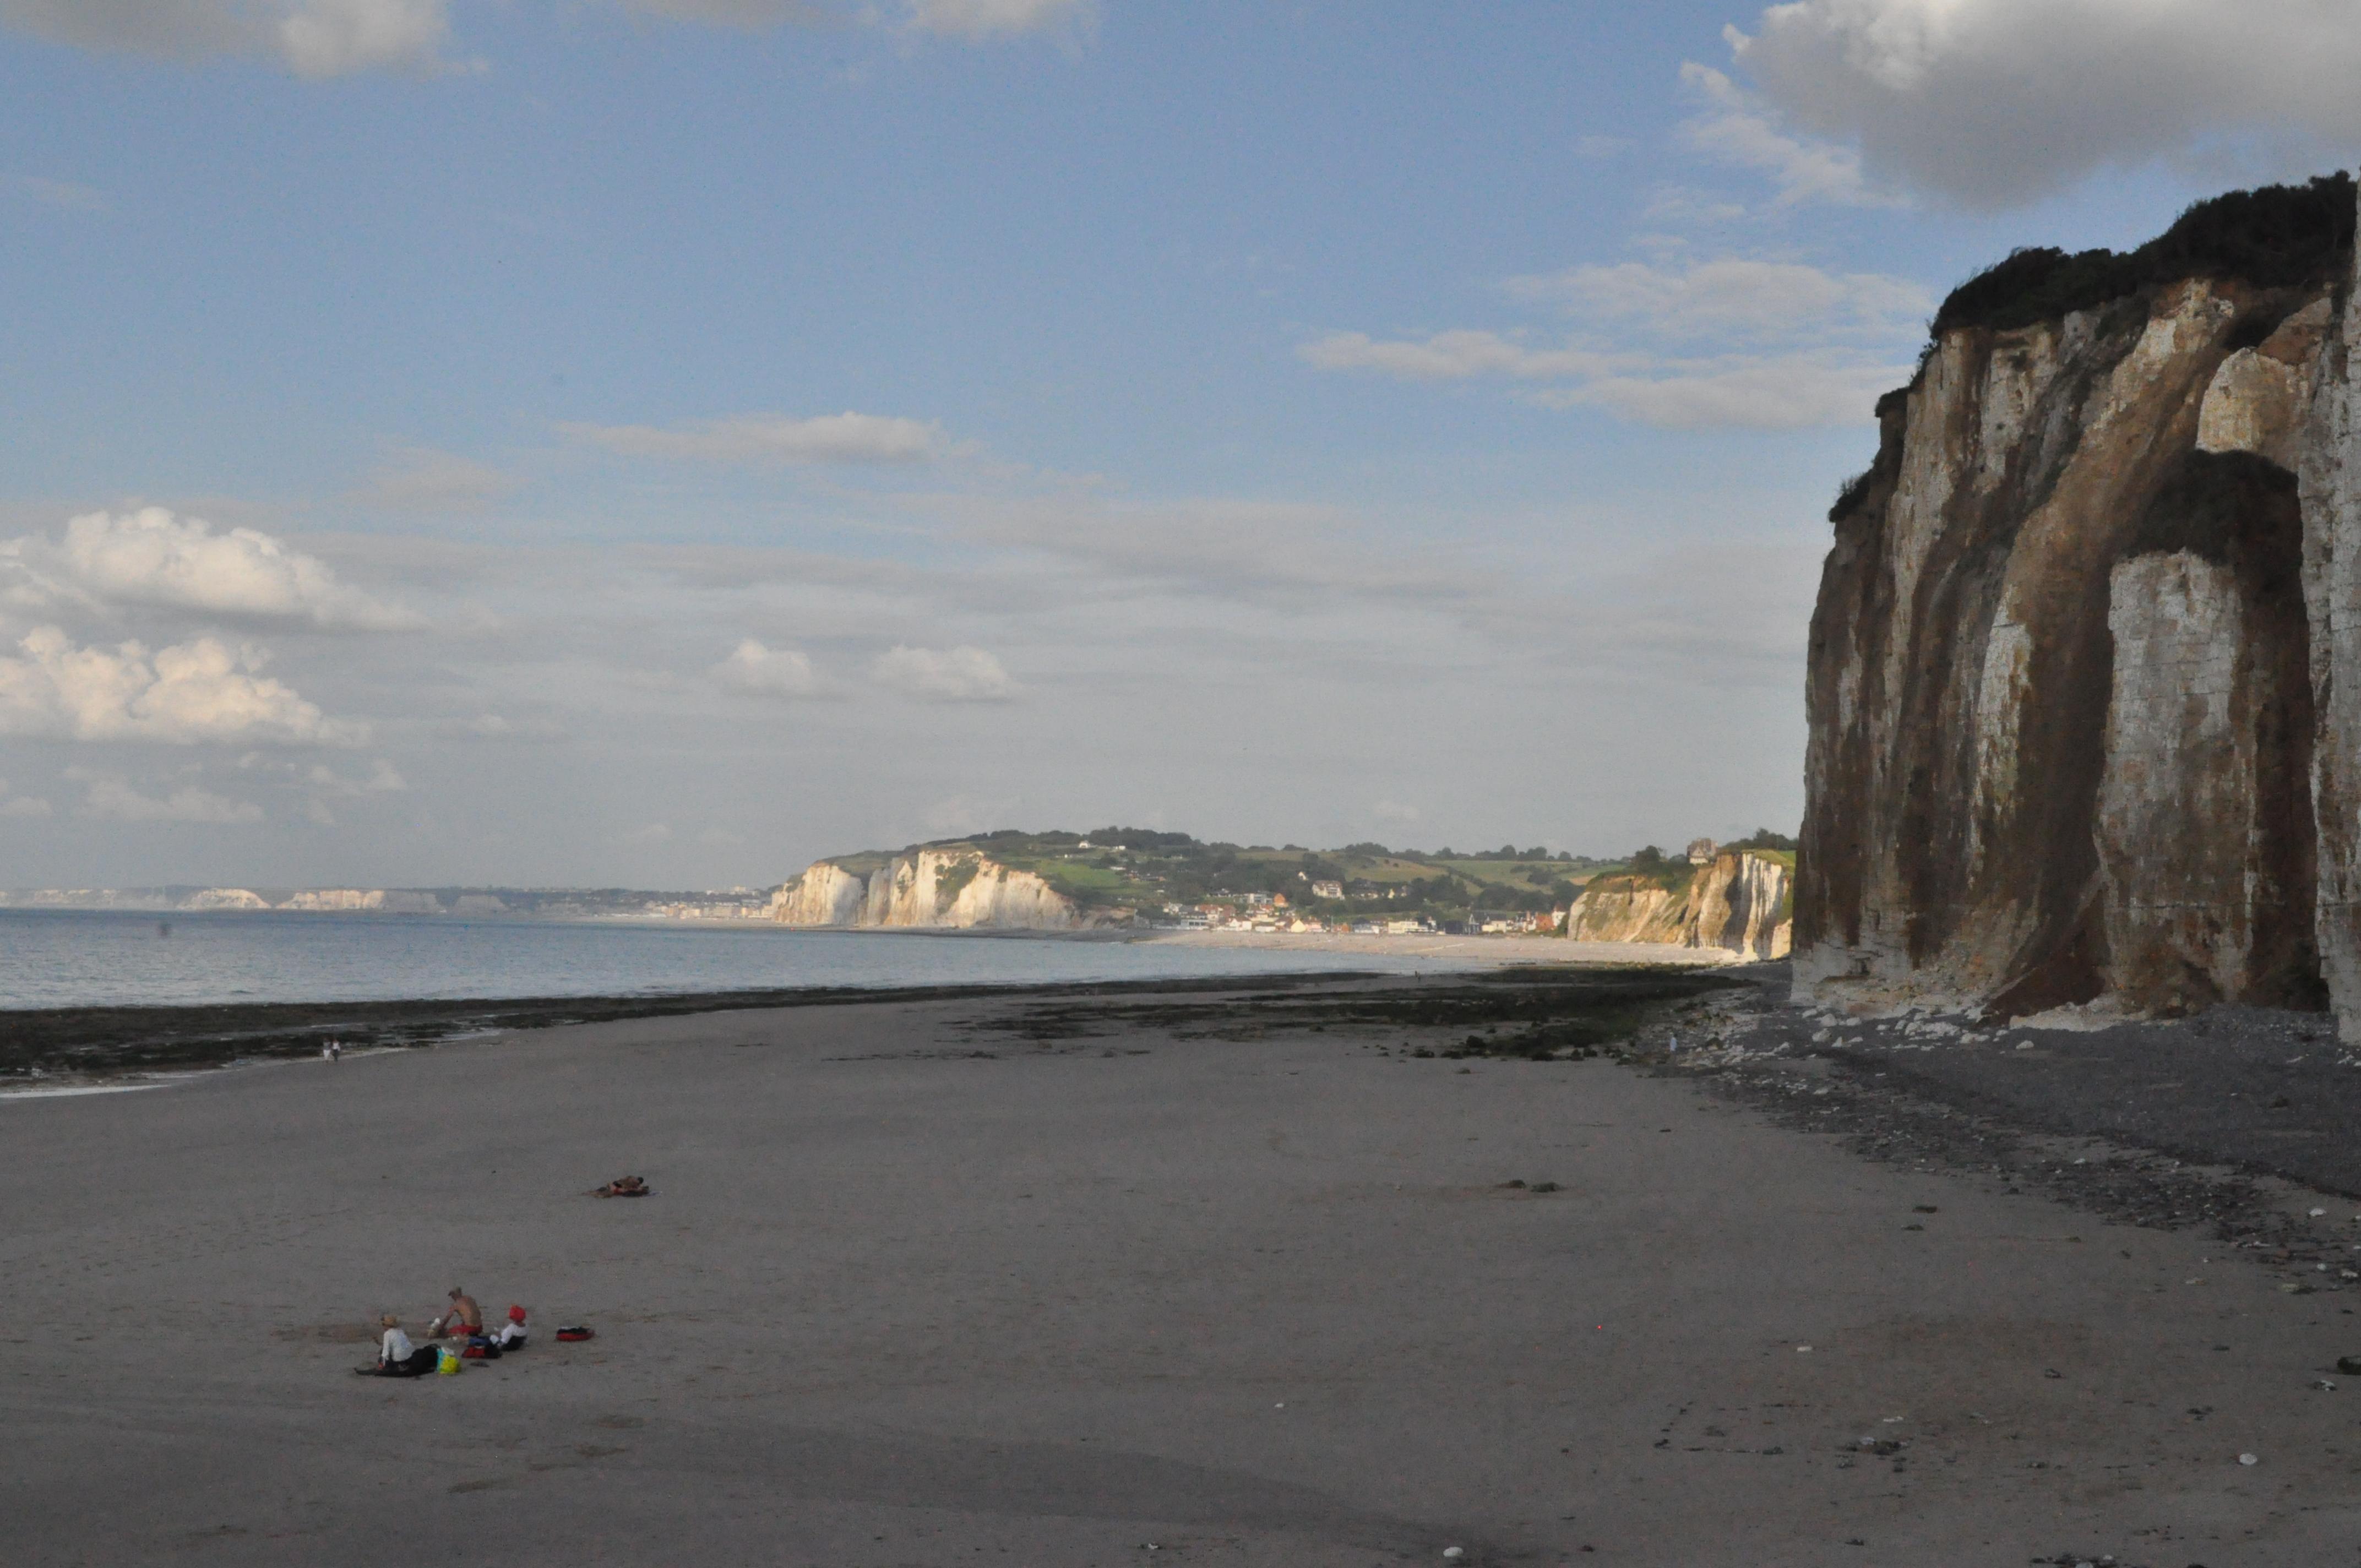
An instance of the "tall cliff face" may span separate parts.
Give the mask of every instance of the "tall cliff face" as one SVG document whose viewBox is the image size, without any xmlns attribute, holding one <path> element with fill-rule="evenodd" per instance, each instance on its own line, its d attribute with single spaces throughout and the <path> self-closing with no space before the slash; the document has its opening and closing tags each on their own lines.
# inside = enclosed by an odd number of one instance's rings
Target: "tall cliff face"
<svg viewBox="0 0 2361 1568">
<path fill-rule="evenodd" d="M 770 917 L 776 922 L 796 927 L 851 927 L 857 924 L 866 900 L 868 882 L 834 863 L 825 861 L 817 862 L 774 892 L 770 902 Z"/>
<path fill-rule="evenodd" d="M 1686 887 L 1677 891 L 1642 878 L 1617 876 L 1596 879 L 1576 901 L 1567 923 L 1572 939 L 1600 942 L 1652 943 L 1724 950 L 1759 959 L 1788 955 L 1792 873 L 1783 861 L 1752 852 L 1726 853 L 1696 870 Z"/>
<path fill-rule="evenodd" d="M 1049 930 L 1072 929 L 1084 922 L 1075 906 L 1038 874 L 1001 865 L 972 850 L 925 850 L 895 857 L 864 879 L 830 861 L 820 861 L 774 892 L 770 903 L 771 918 L 788 926 L 876 928 L 982 928 Z"/>
<path fill-rule="evenodd" d="M 2023 1014 L 2070 1003 L 2173 1014 L 2225 1000 L 2318 1006 L 2324 977 L 2346 1007 L 2361 1007 L 2361 845 L 2355 840 L 2361 681 L 2361 512 L 2354 506 L 2345 280 L 2258 284 L 2233 276 L 2194 276 L 2007 330 L 1971 323 L 1940 333 L 1914 384 L 1883 401 L 1877 464 L 1841 499 L 1810 641 L 1806 815 L 1795 933 L 1798 991 L 1862 1010 L 1926 1005 Z"/>
</svg>

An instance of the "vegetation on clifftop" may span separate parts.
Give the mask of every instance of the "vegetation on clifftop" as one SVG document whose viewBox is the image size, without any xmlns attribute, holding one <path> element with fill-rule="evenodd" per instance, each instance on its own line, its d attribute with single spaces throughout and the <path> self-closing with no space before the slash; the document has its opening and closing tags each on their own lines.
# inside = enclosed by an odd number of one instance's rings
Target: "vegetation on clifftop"
<svg viewBox="0 0 2361 1568">
<path fill-rule="evenodd" d="M 1934 336 L 1971 326 L 2011 331 L 2191 278 L 2234 279 L 2268 290 L 2328 281 L 2348 264 L 2356 235 L 2356 196 L 2353 178 L 2341 172 L 2298 185 L 2277 185 L 2228 193 L 2192 204 L 2162 236 L 2127 253 L 2098 248 L 2071 254 L 2053 247 L 2023 248 L 1965 281 L 1946 299 L 1931 323 Z"/>
<path fill-rule="evenodd" d="M 1165 906 L 1285 898 L 1289 907 L 1330 919 L 1361 917 L 1464 919 L 1473 911 L 1510 914 L 1566 908 L 1594 876 L 1624 872 L 1631 862 L 1581 858 L 1536 847 L 1470 851 L 1399 850 L 1367 840 L 1327 850 L 1202 841 L 1181 833 L 1115 826 L 1086 833 L 1002 831 L 829 859 L 858 876 L 870 874 L 899 854 L 972 852 L 1016 872 L 1031 872 L 1084 910 L 1135 908 L 1154 916 Z M 1684 859 L 1643 850 L 1631 861 L 1656 857 L 1642 874 L 1676 876 L 1684 885 L 1693 870 Z M 975 873 L 972 862 L 947 874 L 953 893 Z M 1792 845 L 1793 840 L 1765 830 L 1756 839 Z"/>
</svg>

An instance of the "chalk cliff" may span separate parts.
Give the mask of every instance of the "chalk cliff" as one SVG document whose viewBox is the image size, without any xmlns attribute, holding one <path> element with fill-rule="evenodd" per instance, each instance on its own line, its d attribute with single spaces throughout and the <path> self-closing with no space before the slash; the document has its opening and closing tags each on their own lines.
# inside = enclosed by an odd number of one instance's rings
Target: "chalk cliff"
<svg viewBox="0 0 2361 1568">
<path fill-rule="evenodd" d="M 2124 258 L 2021 254 L 1947 302 L 1916 380 L 1881 401 L 1877 461 L 1839 499 L 1809 645 L 1806 815 L 1795 936 L 1798 992 L 1864 1012 L 1916 1005 L 2024 1015 L 2063 1004 L 2171 1014 L 2225 1001 L 2361 1010 L 2361 500 L 2350 381 L 2353 186 L 2342 180 L 2202 204 L 2155 245 Z"/>
<path fill-rule="evenodd" d="M 1784 861 L 1751 851 L 1724 853 L 1697 870 L 1678 891 L 1642 876 L 1608 876 L 1595 879 L 1576 900 L 1567 924 L 1573 940 L 1662 944 L 1726 950 L 1750 959 L 1787 957 L 1791 933 L 1792 872 Z"/>
<path fill-rule="evenodd" d="M 769 910 L 773 920 L 796 927 L 1057 930 L 1075 928 L 1085 922 L 1076 906 L 1038 874 L 1000 864 L 972 850 L 919 850 L 893 857 L 865 877 L 827 860 L 816 863 L 774 893 Z"/>
</svg>

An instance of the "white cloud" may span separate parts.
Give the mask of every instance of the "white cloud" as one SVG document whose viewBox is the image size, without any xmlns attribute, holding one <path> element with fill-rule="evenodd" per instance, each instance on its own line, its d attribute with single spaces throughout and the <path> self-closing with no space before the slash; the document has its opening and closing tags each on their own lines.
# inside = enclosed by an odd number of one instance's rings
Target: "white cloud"
<svg viewBox="0 0 2361 1568">
<path fill-rule="evenodd" d="M 898 645 L 878 658 L 873 671 L 878 683 L 920 699 L 942 702 L 993 702 L 1012 700 L 1021 690 L 994 655 L 978 647 L 961 646 L 943 651 Z"/>
<path fill-rule="evenodd" d="M 1373 371 L 1413 380 L 1461 380 L 1488 377 L 1546 385 L 1522 395 L 1549 408 L 1599 407 L 1635 422 L 1671 428 L 1786 429 L 1869 422 L 1880 392 L 1909 378 L 1905 347 L 1918 340 L 1934 296 L 1910 280 L 1875 273 L 1835 273 L 1798 263 L 1727 257 L 1680 267 L 1633 261 L 1508 280 L 1510 298 L 1557 306 L 1578 320 L 1581 334 L 1562 345 L 1533 346 L 1523 334 L 1465 329 L 1388 342 L 1359 333 L 1335 333 L 1298 348 L 1300 357 L 1321 369 Z"/>
<path fill-rule="evenodd" d="M 258 805 L 220 795 L 193 784 L 182 784 L 163 796 L 148 796 L 119 777 L 70 769 L 68 776 L 86 784 L 86 794 L 78 814 L 88 817 L 131 822 L 171 822 L 226 825 L 259 822 L 264 815 Z"/>
<path fill-rule="evenodd" d="M 1352 514 L 1332 506 L 1250 499 L 1198 499 L 1150 504 L 1113 504 L 1085 493 L 1004 503 L 968 521 L 965 532 L 983 544 L 1035 550 L 1073 563 L 1137 592 L 1173 591 L 1244 601 L 1281 599 L 1301 607 L 1356 597 L 1429 606 L 1496 598 L 1502 585 L 1487 574 L 1470 569 L 1457 549 L 1422 552 L 1377 547 Z"/>
<path fill-rule="evenodd" d="M 332 745 L 355 744 L 367 737 L 365 726 L 325 718 L 319 708 L 277 680 L 258 674 L 262 657 L 251 651 L 235 652 L 211 638 L 150 652 L 130 641 L 112 649 L 74 646 L 60 629 L 43 626 L 21 640 L 22 657 L 0 656 L 0 734 L 53 737 L 84 741 L 228 742 Z"/>
<path fill-rule="evenodd" d="M 681 21 L 700 22 L 753 30 L 785 25 L 832 26 L 853 24 L 896 27 L 933 36 L 981 42 L 1086 25 L 1095 16 L 1096 0 L 902 0 L 889 7 L 836 0 L 623 0 L 631 10 Z"/>
<path fill-rule="evenodd" d="M 1683 126 L 1683 136 L 1694 148 L 1721 161 L 1762 172 L 1777 187 L 1779 204 L 1892 205 L 1895 198 L 1871 186 L 1864 179 L 1860 154 L 1852 148 L 1797 137 L 1780 127 L 1773 111 L 1737 86 L 1725 73 L 1690 61 L 1682 67 L 1681 82 L 1704 102 L 1704 111 Z"/>
<path fill-rule="evenodd" d="M 0 543 L 0 580 L 16 601 L 44 606 L 62 600 L 98 604 L 161 606 L 242 618 L 304 621 L 324 630 L 388 630 L 419 628 L 423 619 L 343 583 L 326 564 L 255 529 L 236 528 L 216 534 L 208 523 L 152 507 L 125 515 L 93 513 L 71 519 L 61 542 L 34 534 Z"/>
<path fill-rule="evenodd" d="M 950 455 L 939 426 L 926 421 L 850 412 L 800 419 L 773 414 L 752 414 L 669 427 L 570 424 L 560 427 L 566 433 L 592 442 L 618 455 L 742 464 L 781 463 L 914 464 Z"/>
<path fill-rule="evenodd" d="M 1801 264 L 1725 258 L 1679 269 L 1640 262 L 1579 267 L 1554 274 L 1510 279 L 1507 287 L 1513 297 L 1556 304 L 1576 314 L 1598 321 L 1635 323 L 1663 336 L 1781 341 L 1807 337 L 1918 335 L 1936 302 L 1928 289 L 1905 279 L 1876 273 L 1834 273 Z"/>
<path fill-rule="evenodd" d="M 563 727 L 547 719 L 513 720 L 497 713 L 481 713 L 470 718 L 444 720 L 434 727 L 435 733 L 450 740 L 486 741 L 528 740 L 544 741 L 566 738 Z"/>
<path fill-rule="evenodd" d="M 439 53 L 448 35 L 447 0 L 0 0 L 0 25 L 56 42 L 94 49 L 139 53 L 181 60 L 241 56 L 269 58 L 299 76 L 321 79 L 369 70 L 431 71 L 444 66 Z"/>
<path fill-rule="evenodd" d="M 1766 8 L 1752 37 L 1729 30 L 1735 56 L 1768 101 L 1806 130 L 1858 143 L 1868 170 L 1971 207 L 1999 207 L 2055 193 L 2103 167 L 2134 167 L 2244 137 L 2278 145 L 2279 163 L 2308 164 L 2328 152 L 2348 156 L 2361 140 L 2361 20 L 2346 0 L 1800 0 Z"/>
<path fill-rule="evenodd" d="M 461 455 L 422 446 L 401 449 L 371 471 L 353 498 L 363 504 L 391 510 L 444 512 L 478 507 L 511 495 L 519 487 L 519 479 L 504 471 Z"/>
<path fill-rule="evenodd" d="M 779 697 L 807 697 L 820 695 L 823 685 L 808 657 L 796 650 L 772 650 L 752 638 L 742 641 L 735 651 L 711 671 L 713 677 L 727 687 L 748 694 Z"/>
<path fill-rule="evenodd" d="M 622 835 L 621 841 L 628 844 L 655 846 L 668 842 L 674 836 L 674 831 L 668 824 L 657 821 Z"/>
<path fill-rule="evenodd" d="M 1299 356 L 1315 367 L 1333 370 L 1373 370 L 1405 379 L 1450 380 L 1493 373 L 1526 378 L 1591 375 L 1615 367 L 1610 356 L 1575 348 L 1532 349 L 1514 338 L 1490 331 L 1460 329 L 1414 339 L 1376 340 L 1360 332 L 1334 333 L 1298 348 Z"/>
<path fill-rule="evenodd" d="M 323 795 L 341 799 L 356 799 L 379 794 L 402 792 L 408 788 L 406 781 L 387 759 L 375 759 L 368 775 L 357 779 L 347 777 L 323 764 L 313 764 L 303 775 L 304 783 Z"/>
<path fill-rule="evenodd" d="M 1390 824 L 1406 826 L 1417 822 L 1422 817 L 1421 811 L 1414 806 L 1392 800 L 1380 800 L 1372 806 L 1371 815 L 1378 820 Z"/>
<path fill-rule="evenodd" d="M 1533 400 L 1553 407 L 1600 406 L 1636 422 L 1671 429 L 1731 428 L 1777 430 L 1870 423 L 1878 397 L 1908 380 L 1913 369 L 1906 361 L 1882 362 L 1834 354 L 1800 354 L 1664 363 L 1653 374 L 1604 377 L 1578 386 L 1536 392 Z"/>
<path fill-rule="evenodd" d="M 977 41 L 1062 28 L 1088 23 L 1095 15 L 1095 0 L 906 0 L 912 27 L 930 34 Z"/>
<path fill-rule="evenodd" d="M 0 818 L 16 818 L 49 817 L 53 814 L 50 803 L 45 798 L 14 795 L 6 780 L 0 780 Z"/>
</svg>

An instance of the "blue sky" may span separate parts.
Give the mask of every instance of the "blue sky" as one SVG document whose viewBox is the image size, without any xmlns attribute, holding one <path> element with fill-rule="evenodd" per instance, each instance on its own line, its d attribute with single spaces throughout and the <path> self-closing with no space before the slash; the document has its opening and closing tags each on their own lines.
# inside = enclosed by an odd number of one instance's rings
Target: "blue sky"
<svg viewBox="0 0 2361 1568">
<path fill-rule="evenodd" d="M 983 828 L 1136 821 L 1247 841 L 1537 842 L 1599 853 L 1798 817 L 1803 636 L 1830 495 L 1872 452 L 1867 404 L 1905 377 L 1940 292 L 2016 244 L 2133 245 L 2210 190 L 2337 165 L 2354 139 L 2344 92 L 2361 25 L 2312 0 L 2232 7 L 2187 0 L 1810 0 L 1771 17 L 1749 6 L 958 0 L 797 5 L 761 0 L 0 0 L 0 285 L 16 307 L 0 344 L 0 883 L 539 882 L 699 885 L 775 881 L 818 853 Z"/>
</svg>

